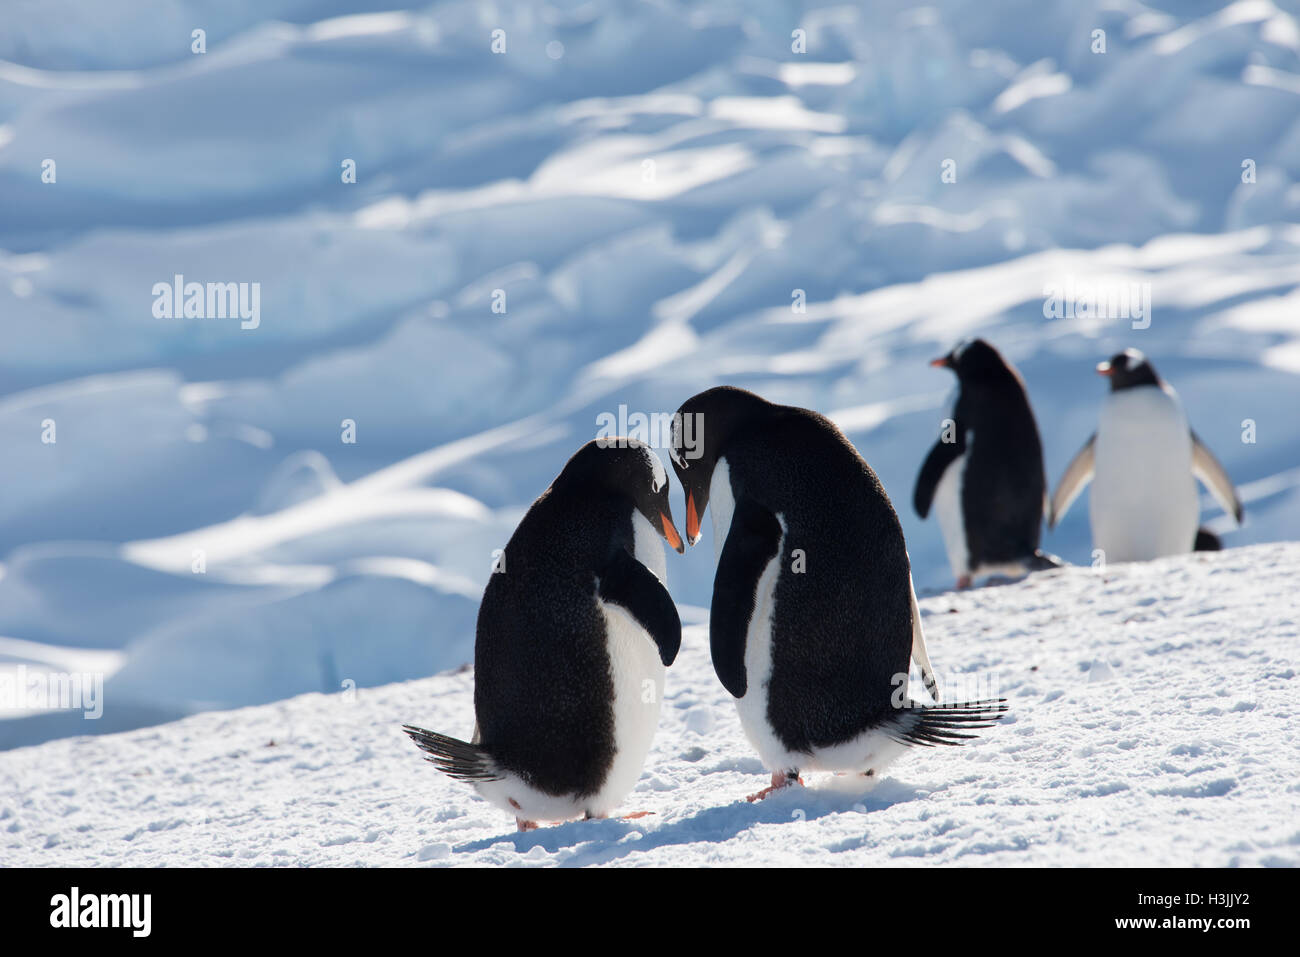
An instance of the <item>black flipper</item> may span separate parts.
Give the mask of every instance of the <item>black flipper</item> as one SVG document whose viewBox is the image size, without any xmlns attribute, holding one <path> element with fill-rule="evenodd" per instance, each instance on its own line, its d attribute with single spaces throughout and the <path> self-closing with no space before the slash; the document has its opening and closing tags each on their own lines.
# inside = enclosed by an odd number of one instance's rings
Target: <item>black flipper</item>
<svg viewBox="0 0 1300 957">
<path fill-rule="evenodd" d="M 944 442 L 941 438 L 930 451 L 921 469 L 915 485 L 913 502 L 915 510 L 922 519 L 926 518 L 931 507 L 936 488 L 949 466 L 965 452 L 962 429 L 958 428 L 955 442 Z"/>
<path fill-rule="evenodd" d="M 747 689 L 747 677 L 744 663 L 748 628 L 755 609 L 756 590 L 761 573 L 777 554 L 783 532 L 773 512 L 743 496 L 736 504 L 730 528 L 719 561 L 714 586 L 710 617 L 710 640 L 712 659 L 717 674 L 725 689 L 736 698 L 744 697 Z"/>
<path fill-rule="evenodd" d="M 980 701 L 933 706 L 917 706 L 900 711 L 887 731 L 894 739 L 904 744 L 924 746 L 947 745 L 958 745 L 978 736 L 962 732 L 990 727 L 1008 711 L 1005 699 L 989 699 Z"/>
<path fill-rule="evenodd" d="M 629 614 L 646 630 L 657 645 L 661 660 L 666 667 L 672 664 L 681 645 L 681 624 L 676 606 L 663 584 L 654 574 L 624 549 L 619 548 L 601 575 L 598 593 L 602 601 L 619 606 Z"/>
<path fill-rule="evenodd" d="M 503 779 L 490 756 L 481 747 L 447 736 L 404 724 L 403 729 L 421 750 L 426 752 L 427 759 L 443 772 L 456 779 L 473 783 Z"/>
</svg>

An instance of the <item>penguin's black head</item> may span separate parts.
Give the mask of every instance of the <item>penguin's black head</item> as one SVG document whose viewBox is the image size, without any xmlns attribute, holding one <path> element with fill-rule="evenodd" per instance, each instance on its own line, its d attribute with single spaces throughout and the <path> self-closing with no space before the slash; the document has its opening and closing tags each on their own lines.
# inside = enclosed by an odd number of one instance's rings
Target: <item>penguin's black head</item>
<svg viewBox="0 0 1300 957">
<path fill-rule="evenodd" d="M 669 476 L 660 459 L 651 447 L 636 439 L 621 437 L 605 437 L 590 441 L 571 457 L 554 484 L 558 486 L 608 492 L 627 498 L 678 553 L 684 552 L 685 546 L 673 523 L 669 501 Z"/>
<path fill-rule="evenodd" d="M 971 383 L 999 380 L 1016 376 L 998 350 L 983 339 L 976 338 L 958 344 L 951 352 L 930 362 L 931 366 L 951 369 L 962 383 Z"/>
<path fill-rule="evenodd" d="M 1129 348 L 1098 364 L 1095 370 L 1101 375 L 1109 377 L 1112 392 L 1144 385 L 1160 386 L 1161 382 L 1155 371 L 1143 353 L 1136 349 Z"/>
<path fill-rule="evenodd" d="M 750 391 L 730 386 L 719 386 L 700 393 L 687 400 L 674 415 L 671 457 L 674 469 L 682 484 L 687 504 L 686 527 L 688 544 L 695 545 L 700 537 L 700 523 L 709 500 L 710 483 L 719 458 L 725 455 L 727 441 L 744 424 L 771 407 L 770 403 Z"/>
</svg>

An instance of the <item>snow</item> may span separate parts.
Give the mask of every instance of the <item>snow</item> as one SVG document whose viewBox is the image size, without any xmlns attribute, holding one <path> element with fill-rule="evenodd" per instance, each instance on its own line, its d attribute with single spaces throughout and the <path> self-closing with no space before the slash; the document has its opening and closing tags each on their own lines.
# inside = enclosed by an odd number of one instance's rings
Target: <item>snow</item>
<svg viewBox="0 0 1300 957">
<path fill-rule="evenodd" d="M 426 763 L 399 728 L 405 722 L 465 735 L 473 724 L 470 670 L 328 695 L 314 693 L 240 710 L 202 714 L 162 726 L 98 738 L 70 738 L 8 752 L 0 763 L 0 860 L 7 864 L 104 865 L 562 866 L 623 865 L 826 865 L 1171 866 L 1300 865 L 1295 645 L 1300 629 L 1293 598 L 1300 544 L 1276 544 L 1134 564 L 1039 573 L 1022 582 L 921 599 L 931 653 L 946 695 L 991 688 L 1010 700 L 1005 720 L 961 749 L 913 749 L 869 789 L 862 780 L 809 774 L 808 784 L 751 805 L 743 797 L 767 784 L 767 776 L 741 732 L 734 705 L 712 673 L 704 624 L 687 624 L 680 657 L 667 673 L 663 714 L 654 747 L 624 811 L 651 811 L 649 817 L 566 823 L 520 834 L 511 818 Z M 699 623 L 703 611 L 686 606 L 683 620 Z"/>
<path fill-rule="evenodd" d="M 967 335 L 988 337 L 1021 369 L 1038 419 L 1052 482 L 1095 428 L 1105 386 L 1090 369 L 1120 348 L 1139 346 L 1180 393 L 1193 426 L 1236 482 L 1247 511 L 1241 529 L 1205 494 L 1201 520 L 1234 548 L 1300 539 L 1300 7 L 1292 0 L 1153 5 L 1066 1 L 896 3 L 586 0 L 582 3 L 366 0 L 137 0 L 126 13 L 93 0 L 16 0 L 0 6 L 0 677 L 85 672 L 103 677 L 104 717 L 0 704 L 0 768 L 9 774 L 41 741 L 98 767 L 101 742 L 68 736 L 206 728 L 195 762 L 227 754 L 220 709 L 325 710 L 353 692 L 359 713 L 388 700 L 381 736 L 339 724 L 340 749 L 397 757 L 396 722 L 421 719 L 468 734 L 466 713 L 409 707 L 397 682 L 422 679 L 451 696 L 465 695 L 475 610 L 495 557 L 529 504 L 609 415 L 671 413 L 691 394 L 724 381 L 831 415 L 876 470 L 900 514 L 918 587 L 928 595 L 953 584 L 937 522 L 918 520 L 909 506 L 915 474 L 951 408 L 953 376 L 926 364 Z M 154 317 L 151 289 L 180 275 L 193 282 L 259 283 L 260 321 Z M 682 699 L 679 755 L 734 737 L 734 720 L 706 691 L 697 627 L 683 666 L 697 697 Z M 1151 303 L 1142 317 L 1049 318 L 1050 289 Z M 684 609 L 708 606 L 714 564 L 707 543 L 671 563 L 672 593 Z M 1060 581 L 1092 581 L 1088 508 L 1078 504 L 1042 546 L 1081 566 Z M 923 754 L 899 769 L 932 808 L 950 779 Z M 706 827 L 732 828 L 717 799 L 683 769 L 672 790 L 696 802 Z M 1068 647 L 1102 696 L 1135 666 Z M 739 753 L 710 785 L 753 790 L 754 759 Z M 1033 583 L 949 599 L 972 611 L 1047 586 Z M 919 805 L 911 791 L 883 789 L 866 806 L 904 816 Z M 287 763 L 332 768 L 323 743 Z M 804 810 L 828 825 L 846 812 L 833 802 Z M 462 859 L 434 834 L 426 860 Z M 22 787 L 61 790 L 29 764 Z M 300 750 L 277 725 L 271 758 Z M 981 668 L 981 658 L 958 644 L 951 666 Z M 192 30 L 206 30 L 207 53 L 191 53 Z M 174 775 L 199 774 L 177 756 Z"/>
</svg>

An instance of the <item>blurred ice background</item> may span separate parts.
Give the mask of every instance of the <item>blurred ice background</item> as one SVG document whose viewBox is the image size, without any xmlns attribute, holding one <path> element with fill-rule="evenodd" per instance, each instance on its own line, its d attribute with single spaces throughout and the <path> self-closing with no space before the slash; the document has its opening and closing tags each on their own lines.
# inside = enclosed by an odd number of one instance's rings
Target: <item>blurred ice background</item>
<svg viewBox="0 0 1300 957">
<path fill-rule="evenodd" d="M 1242 488 L 1248 523 L 1236 532 L 1207 497 L 1205 519 L 1233 545 L 1300 535 L 1300 3 L 1052 0 L 900 2 L 449 2 L 395 9 L 393 0 L 8 0 L 0 14 L 0 667 L 107 673 L 103 719 L 72 712 L 5 713 L 0 747 L 149 724 L 188 713 L 418 677 L 471 660 L 476 604 L 497 547 L 604 412 L 670 412 L 695 391 L 725 381 L 834 415 L 881 477 L 903 520 L 919 589 L 951 585 L 938 529 L 911 512 L 911 483 L 948 407 L 954 380 L 925 362 L 971 333 L 989 337 L 1022 369 L 1043 433 L 1050 482 L 1092 431 L 1104 389 L 1092 364 L 1126 345 L 1141 347 L 1181 393 L 1196 428 Z M 260 283 L 262 321 L 154 318 L 152 286 L 179 274 L 188 281 Z M 1151 289 L 1151 321 L 1044 318 L 1045 288 L 1068 282 Z M 683 605 L 708 606 L 713 549 L 707 544 L 669 565 L 670 587 Z M 1086 500 L 1043 545 L 1074 562 L 1090 561 Z"/>
</svg>

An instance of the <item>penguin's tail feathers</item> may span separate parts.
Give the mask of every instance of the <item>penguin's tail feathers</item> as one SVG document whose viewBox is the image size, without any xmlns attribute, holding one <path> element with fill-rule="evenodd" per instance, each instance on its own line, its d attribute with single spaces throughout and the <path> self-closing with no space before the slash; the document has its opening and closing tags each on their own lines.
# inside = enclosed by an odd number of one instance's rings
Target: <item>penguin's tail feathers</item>
<svg viewBox="0 0 1300 957">
<path fill-rule="evenodd" d="M 1033 554 L 1026 560 L 1026 570 L 1031 571 L 1037 571 L 1065 567 L 1067 563 L 1057 556 L 1036 548 Z"/>
<path fill-rule="evenodd" d="M 925 746 L 958 745 L 979 736 L 968 732 L 990 727 L 1008 711 L 1006 699 L 986 699 L 975 701 L 930 706 L 913 703 L 911 707 L 900 710 L 894 714 L 885 730 L 893 738 L 903 744 Z"/>
<path fill-rule="evenodd" d="M 455 779 L 472 783 L 478 783 L 503 779 L 502 774 L 489 754 L 481 747 L 455 738 L 404 724 L 403 729 L 425 754 L 427 760 L 434 764 L 437 768 Z"/>
<path fill-rule="evenodd" d="M 1217 551 L 1222 549 L 1222 541 L 1214 532 L 1202 527 L 1197 530 L 1196 536 L 1194 542 L 1194 551 Z"/>
</svg>

